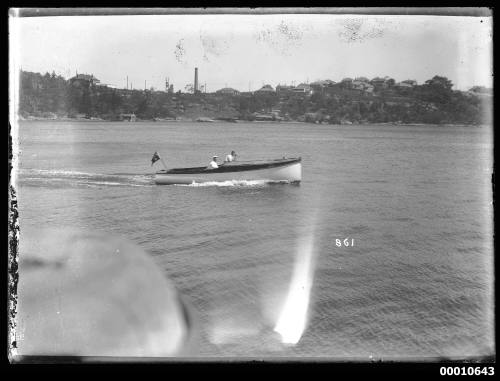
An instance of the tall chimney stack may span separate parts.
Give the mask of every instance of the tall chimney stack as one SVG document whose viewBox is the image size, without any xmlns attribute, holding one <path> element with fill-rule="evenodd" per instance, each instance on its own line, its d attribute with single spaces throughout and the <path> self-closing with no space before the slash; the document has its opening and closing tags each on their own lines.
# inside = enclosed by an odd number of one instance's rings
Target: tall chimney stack
<svg viewBox="0 0 500 381">
<path fill-rule="evenodd" d="M 198 91 L 198 68 L 195 68 L 195 72 L 194 87 L 194 93 L 197 93 Z"/>
</svg>

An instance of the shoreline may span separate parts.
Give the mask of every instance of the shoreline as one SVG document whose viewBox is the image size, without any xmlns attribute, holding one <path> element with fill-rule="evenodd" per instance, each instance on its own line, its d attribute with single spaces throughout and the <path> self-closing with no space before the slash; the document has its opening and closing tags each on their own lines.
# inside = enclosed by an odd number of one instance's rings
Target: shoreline
<svg viewBox="0 0 500 381">
<path fill-rule="evenodd" d="M 234 121 L 216 120 L 209 122 L 202 122 L 194 120 L 183 119 L 177 120 L 161 120 L 157 121 L 151 120 L 136 120 L 135 122 L 121 121 L 114 121 L 97 118 L 90 119 L 80 118 L 70 118 L 66 117 L 50 118 L 39 117 L 21 118 L 17 117 L 17 122 L 36 122 L 43 121 L 66 122 L 95 122 L 118 123 L 128 124 L 141 123 L 201 123 L 208 124 L 213 123 L 236 124 L 240 123 L 263 124 L 292 124 L 315 125 L 340 126 L 350 126 L 354 125 L 359 126 L 367 125 L 384 126 L 453 126 L 457 127 L 462 126 L 464 127 L 490 125 L 491 124 L 467 124 L 459 123 L 455 124 L 451 123 L 436 124 L 416 123 L 398 123 L 384 122 L 362 123 L 347 123 L 343 124 L 313 123 L 305 122 L 290 120 L 292 121 L 256 121 L 240 120 L 238 119 Z"/>
</svg>

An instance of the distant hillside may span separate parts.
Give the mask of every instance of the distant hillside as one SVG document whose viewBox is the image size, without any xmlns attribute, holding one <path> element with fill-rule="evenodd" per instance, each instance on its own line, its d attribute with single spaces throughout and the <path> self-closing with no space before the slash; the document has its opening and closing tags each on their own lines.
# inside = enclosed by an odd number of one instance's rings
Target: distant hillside
<svg viewBox="0 0 500 381">
<path fill-rule="evenodd" d="M 54 74 L 42 74 L 22 71 L 20 83 L 20 116 L 26 118 L 34 117 L 51 118 L 67 117 L 72 118 L 101 118 L 107 120 L 120 120 L 126 115 L 134 114 L 137 118 L 145 120 L 172 118 L 194 119 L 201 117 L 226 120 L 240 119 L 247 120 L 291 120 L 315 123 L 343 124 L 356 123 L 385 123 L 476 124 L 492 122 L 492 91 L 481 87 L 475 87 L 466 92 L 452 90 L 453 85 L 447 78 L 436 76 L 420 85 L 407 81 L 396 85 L 393 80 L 379 87 L 376 78 L 371 83 L 359 81 L 337 83 L 330 81 L 323 81 L 303 86 L 303 94 L 284 87 L 263 92 L 226 94 L 213 93 L 207 94 L 166 93 L 162 91 L 113 89 L 83 76 L 77 80 L 68 80 Z"/>
</svg>

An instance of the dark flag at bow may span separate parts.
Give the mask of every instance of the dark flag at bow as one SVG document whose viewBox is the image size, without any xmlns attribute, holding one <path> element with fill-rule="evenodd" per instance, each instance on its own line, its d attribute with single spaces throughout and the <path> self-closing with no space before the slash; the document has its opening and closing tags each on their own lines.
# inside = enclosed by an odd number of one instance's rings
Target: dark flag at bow
<svg viewBox="0 0 500 381">
<path fill-rule="evenodd" d="M 156 161 L 160 160 L 160 157 L 156 151 L 153 155 L 152 159 L 150 160 L 152 160 L 152 164 L 150 165 L 153 165 Z"/>
</svg>

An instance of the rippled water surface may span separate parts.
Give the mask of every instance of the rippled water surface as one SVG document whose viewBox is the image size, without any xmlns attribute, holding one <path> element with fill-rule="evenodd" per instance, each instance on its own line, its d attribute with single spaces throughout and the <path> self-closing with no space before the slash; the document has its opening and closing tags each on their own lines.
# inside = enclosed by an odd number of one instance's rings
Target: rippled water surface
<svg viewBox="0 0 500 381">
<path fill-rule="evenodd" d="M 494 345 L 493 310 L 493 214 L 491 188 L 493 140 L 491 126 L 413 126 L 367 125 L 334 126 L 306 124 L 226 123 L 134 123 L 37 121 L 20 123 L 19 144 L 18 198 L 21 230 L 28 226 L 71 226 L 110 232 L 126 237 L 146 249 L 197 310 L 202 333 L 199 354 L 203 356 L 316 356 L 334 359 L 405 358 L 432 356 L 471 356 L 492 354 Z M 169 167 L 206 165 L 214 154 L 222 156 L 235 149 L 242 160 L 302 156 L 302 184 L 266 184 L 259 182 L 221 183 L 208 186 L 156 186 L 151 174 L 162 165 L 151 166 L 151 155 L 157 150 Z M 296 259 L 305 253 L 312 258 L 311 296 L 305 329 L 297 345 L 283 345 L 273 329 L 284 305 Z M 338 247 L 336 239 L 346 239 L 354 246 Z"/>
</svg>

